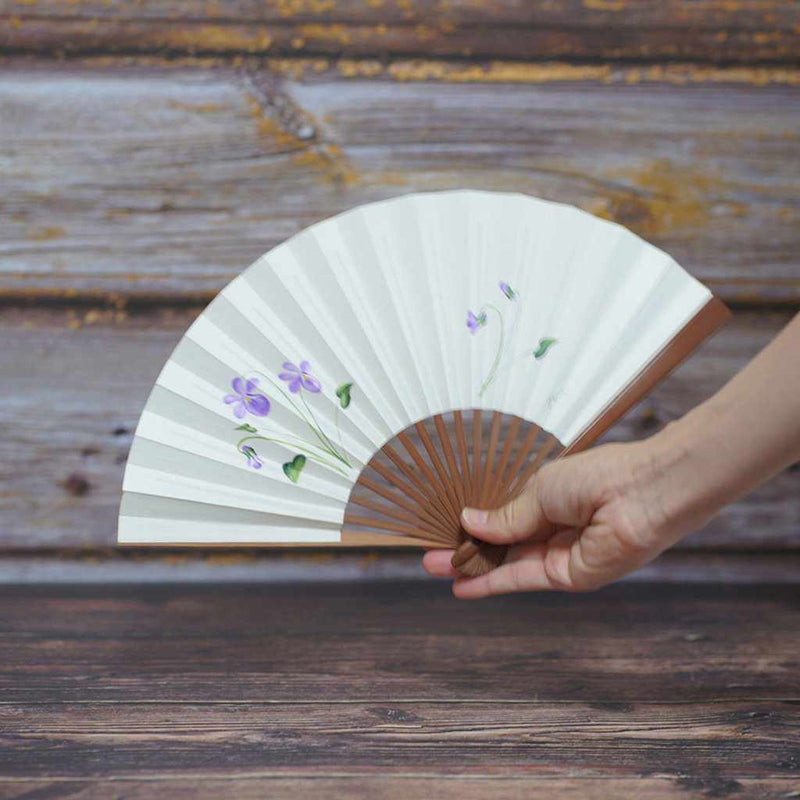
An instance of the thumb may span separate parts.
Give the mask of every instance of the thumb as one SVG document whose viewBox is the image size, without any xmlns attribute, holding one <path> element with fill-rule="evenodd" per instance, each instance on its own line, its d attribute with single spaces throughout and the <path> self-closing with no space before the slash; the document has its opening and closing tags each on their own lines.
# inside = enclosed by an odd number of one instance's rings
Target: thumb
<svg viewBox="0 0 800 800">
<path fill-rule="evenodd" d="M 538 498 L 536 478 L 522 493 L 500 508 L 491 510 L 464 508 L 461 517 L 462 525 L 469 533 L 482 540 L 498 544 L 509 544 L 530 538 L 533 534 L 546 535 L 552 533 L 553 527 L 545 516 Z"/>
</svg>

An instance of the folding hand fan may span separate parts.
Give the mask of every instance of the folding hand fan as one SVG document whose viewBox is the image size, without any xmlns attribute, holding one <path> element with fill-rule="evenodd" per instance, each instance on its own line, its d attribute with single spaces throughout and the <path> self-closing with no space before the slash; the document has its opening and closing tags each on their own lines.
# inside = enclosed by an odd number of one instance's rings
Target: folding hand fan
<svg viewBox="0 0 800 800">
<path fill-rule="evenodd" d="M 458 524 L 462 506 L 496 507 L 517 493 L 546 459 L 587 447 L 726 319 L 727 308 L 669 257 L 618 225 L 564 205 L 515 194 L 461 191 L 411 195 L 366 205 L 314 225 L 267 253 L 225 288 L 191 326 L 160 373 L 140 419 L 126 468 L 119 524 L 120 544 L 330 545 L 398 544 L 456 548 L 454 563 L 464 574 L 477 575 L 501 563 L 506 549 L 473 541 Z"/>
</svg>

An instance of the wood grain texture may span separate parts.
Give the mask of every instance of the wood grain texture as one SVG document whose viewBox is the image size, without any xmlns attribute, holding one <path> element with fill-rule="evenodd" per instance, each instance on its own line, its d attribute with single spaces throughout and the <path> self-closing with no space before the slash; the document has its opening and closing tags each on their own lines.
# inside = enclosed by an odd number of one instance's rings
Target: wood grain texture
<svg viewBox="0 0 800 800">
<path fill-rule="evenodd" d="M 791 701 L 742 701 L 699 703 L 587 704 L 510 703 L 494 700 L 483 703 L 445 703 L 413 701 L 386 707 L 375 701 L 334 704 L 307 702 L 269 704 L 212 703 L 200 701 L 180 703 L 135 703 L 121 711 L 117 704 L 71 703 L 10 703 L 1 708 L 3 751 L 0 768 L 7 777 L 23 777 L 53 770 L 66 777 L 82 776 L 91 762 L 102 762 L 102 774 L 156 774 L 175 770 L 175 750 L 179 750 L 182 771 L 206 770 L 211 755 L 229 770 L 361 770 L 376 773 L 382 770 L 438 771 L 457 753 L 462 753 L 454 769 L 464 775 L 536 772 L 559 776 L 597 772 L 611 776 L 641 773 L 669 752 L 667 770 L 677 775 L 701 772 L 709 761 L 725 776 L 750 778 L 797 775 L 792 760 L 792 744 L 800 744 L 796 708 Z M 615 751 L 614 767 L 602 767 L 602 751 Z M 42 748 L 57 749 L 59 754 L 43 759 Z"/>
<path fill-rule="evenodd" d="M 257 780 L 278 789 L 310 789 L 317 778 L 330 792 L 364 776 L 366 787 L 398 791 L 439 777 L 452 793 L 462 780 L 465 798 L 481 796 L 476 782 L 515 781 L 516 796 L 529 796 L 532 789 L 599 792 L 599 786 L 621 788 L 640 798 L 649 787 L 668 797 L 747 796 L 745 787 L 782 789 L 799 775 L 798 665 L 800 613 L 795 587 L 615 587 L 591 596 L 546 595 L 508 596 L 464 607 L 443 584 L 390 582 L 379 584 L 193 588 L 157 587 L 0 590 L 3 665 L 0 671 L 0 785 L 22 792 L 43 784 L 42 797 L 70 795 L 71 783 L 117 781 L 119 794 L 157 789 L 203 782 Z"/>
<path fill-rule="evenodd" d="M 786 0 L 744 0 L 724 3 L 711 0 L 549 0 L 545 2 L 450 0 L 435 3 L 416 0 L 292 0 L 212 2 L 201 0 L 159 0 L 153 2 L 86 0 L 66 4 L 57 0 L 4 0 L 0 5 L 0 45 L 12 51 L 76 54 L 90 52 L 129 53 L 290 53 L 294 54 L 409 55 L 535 59 L 678 59 L 717 62 L 797 61 L 798 21 L 797 5 Z"/>
<path fill-rule="evenodd" d="M 267 707 L 280 703 L 431 702 L 556 704 L 561 703 L 639 703 L 790 702 L 798 699 L 798 595 L 793 586 L 615 586 L 590 595 L 536 594 L 500 597 L 467 606 L 453 598 L 445 581 L 375 583 L 194 587 L 157 586 L 0 589 L 4 661 L 0 679 L 4 704 L 119 703 L 239 703 Z"/>
<path fill-rule="evenodd" d="M 40 312 L 10 308 L 0 312 L 0 337 L 4 346 L 0 354 L 0 428 L 5 432 L 0 442 L 0 542 L 3 548 L 104 547 L 114 543 L 124 461 L 138 417 L 163 363 L 198 311 L 167 309 L 139 313 L 78 307 Z M 784 313 L 741 313 L 608 434 L 605 441 L 641 438 L 689 410 L 721 386 L 776 334 L 791 316 Z M 800 471 L 788 470 L 741 502 L 722 511 L 706 530 L 686 540 L 687 546 L 743 548 L 798 548 Z"/>
<path fill-rule="evenodd" d="M 0 75 L 0 150 L 5 158 L 3 196 L 0 200 L 0 275 L 3 295 L 74 294 L 208 298 L 260 254 L 311 223 L 358 204 L 412 191 L 467 187 L 524 192 L 574 204 L 620 222 L 664 248 L 726 300 L 800 303 L 800 277 L 797 267 L 800 105 L 796 102 L 795 72 L 769 73 L 776 81 L 755 87 L 732 70 L 706 80 L 694 73 L 630 69 L 619 74 L 604 67 L 537 67 L 518 83 L 516 72 L 472 67 L 462 73 L 364 63 L 306 62 L 238 70 L 227 66 L 110 65 L 102 60 L 91 65 L 7 65 Z M 424 80 L 445 75 L 443 84 Z"/>
<path fill-rule="evenodd" d="M 323 769 L 298 774 L 294 769 L 290 778 L 279 772 L 260 769 L 254 772 L 223 777 L 215 773 L 194 778 L 177 777 L 161 774 L 142 778 L 127 776 L 77 779 L 69 778 L 0 780 L 0 793 L 8 800 L 63 800 L 90 800 L 119 797 L 122 791 L 125 800 L 150 800 L 156 794 L 176 800 L 216 800 L 224 796 L 233 796 L 238 800 L 262 800 L 266 797 L 322 800 L 361 799 L 380 800 L 405 800 L 422 797 L 435 797 L 439 800 L 519 800 L 541 796 L 556 800 L 605 800 L 609 797 L 656 800 L 678 800 L 731 795 L 742 800 L 784 800 L 791 797 L 797 782 L 794 778 L 728 779 L 694 774 L 681 776 L 608 778 L 602 776 L 540 777 L 533 774 L 497 777 L 487 774 L 472 777 L 424 772 L 353 774 L 331 773 Z"/>
<path fill-rule="evenodd" d="M 0 560 L 0 585 L 27 586 L 91 584 L 135 585 L 168 583 L 174 585 L 244 584 L 283 585 L 291 583 L 299 590 L 306 583 L 343 583 L 387 581 L 431 581 L 430 576 L 423 570 L 419 551 L 389 549 L 345 551 L 299 549 L 281 552 L 263 548 L 253 549 L 229 548 L 134 550 L 75 549 L 3 551 Z M 747 551 L 674 549 L 664 553 L 655 561 L 621 579 L 632 583 L 709 584 L 774 584 L 795 585 L 800 571 L 800 551 Z"/>
</svg>

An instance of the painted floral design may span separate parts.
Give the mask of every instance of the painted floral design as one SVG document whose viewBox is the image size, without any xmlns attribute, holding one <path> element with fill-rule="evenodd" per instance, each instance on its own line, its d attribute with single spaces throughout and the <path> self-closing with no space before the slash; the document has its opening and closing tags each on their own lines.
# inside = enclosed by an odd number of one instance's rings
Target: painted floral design
<svg viewBox="0 0 800 800">
<path fill-rule="evenodd" d="M 290 462 L 283 463 L 282 468 L 283 472 L 289 480 L 296 484 L 299 480 L 300 474 L 305 465 L 307 458 L 301 454 L 297 454 Z"/>
<path fill-rule="evenodd" d="M 244 445 L 240 447 L 240 451 L 246 456 L 248 465 L 255 469 L 261 469 L 263 465 L 263 461 L 257 454 L 254 448 L 248 445 Z"/>
<path fill-rule="evenodd" d="M 496 352 L 492 364 L 479 389 L 478 394 L 481 398 L 495 380 L 498 374 L 507 370 L 521 360 L 532 356 L 536 360 L 541 360 L 558 341 L 553 337 L 544 337 L 540 339 L 537 348 L 527 349 L 515 358 L 508 358 L 504 350 L 506 335 L 506 321 L 504 312 L 494 304 L 486 303 L 477 314 L 470 310 L 467 313 L 467 327 L 473 336 L 481 329 L 488 326 L 489 313 L 496 317 L 499 331 Z M 500 280 L 497 285 L 505 298 L 515 305 L 511 331 L 513 340 L 513 333 L 520 312 L 519 303 L 519 293 L 506 281 Z"/>
<path fill-rule="evenodd" d="M 339 413 L 350 406 L 353 382 L 340 384 L 333 394 L 335 398 L 337 444 L 325 431 L 305 397 L 308 392 L 311 396 L 323 394 L 322 383 L 311 374 L 311 364 L 303 359 L 298 365 L 288 361 L 283 363 L 283 371 L 277 374 L 277 380 L 267 374 L 261 375 L 284 400 L 284 406 L 297 415 L 312 434 L 306 437 L 268 429 L 261 430 L 246 422 L 235 428 L 244 434 L 236 444 L 237 451 L 242 454 L 251 468 L 261 470 L 265 462 L 258 453 L 254 443 L 260 441 L 273 443 L 294 452 L 290 460 L 282 464 L 282 472 L 290 482 L 297 484 L 308 460 L 321 464 L 345 475 L 352 466 L 341 443 L 341 433 L 339 429 Z M 256 417 L 269 417 L 272 402 L 260 388 L 260 378 L 237 376 L 231 380 L 232 393 L 224 396 L 223 403 L 233 406 L 233 414 L 239 420 L 250 414 Z"/>
<path fill-rule="evenodd" d="M 233 405 L 233 414 L 238 419 L 242 419 L 249 413 L 259 417 L 266 417 L 270 410 L 270 402 L 267 397 L 258 390 L 259 383 L 258 379 L 252 379 L 246 380 L 241 377 L 235 377 L 231 383 L 233 393 L 226 395 L 223 401 L 229 405 Z"/>
<path fill-rule="evenodd" d="M 538 346 L 532 353 L 533 357 L 537 360 L 544 358 L 544 357 L 552 346 L 557 343 L 557 339 L 548 337 L 540 339 Z"/>
<path fill-rule="evenodd" d="M 294 394 L 298 393 L 301 388 L 313 393 L 318 393 L 322 390 L 320 382 L 309 374 L 311 367 L 308 361 L 301 361 L 299 367 L 291 362 L 284 362 L 283 367 L 285 371 L 279 374 L 280 379 L 287 382 L 289 391 Z"/>
<path fill-rule="evenodd" d="M 334 391 L 339 401 L 341 409 L 346 409 L 349 407 L 352 397 L 351 398 L 352 383 L 346 383 L 341 385 Z"/>
<path fill-rule="evenodd" d="M 515 300 L 517 297 L 517 293 L 507 282 L 503 281 L 499 281 L 499 287 L 508 300 Z"/>
<path fill-rule="evenodd" d="M 482 312 L 477 315 L 471 311 L 467 311 L 467 321 L 466 323 L 467 327 L 473 335 L 482 327 L 486 325 L 487 321 L 487 316 L 485 312 Z"/>
</svg>

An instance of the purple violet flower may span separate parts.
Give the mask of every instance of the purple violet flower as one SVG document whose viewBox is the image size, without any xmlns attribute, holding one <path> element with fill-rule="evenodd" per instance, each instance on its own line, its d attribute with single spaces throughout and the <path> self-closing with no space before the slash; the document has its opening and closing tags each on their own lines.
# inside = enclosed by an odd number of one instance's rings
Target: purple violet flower
<svg viewBox="0 0 800 800">
<path fill-rule="evenodd" d="M 248 445 L 243 445 L 241 448 L 241 452 L 245 455 L 249 466 L 255 469 L 261 469 L 263 465 L 263 462 L 257 454 L 254 448 Z"/>
<path fill-rule="evenodd" d="M 291 362 L 284 362 L 283 367 L 286 371 L 279 374 L 279 378 L 287 382 L 290 393 L 297 393 L 301 388 L 313 393 L 318 393 L 322 390 L 320 382 L 309 374 L 311 364 L 307 361 L 301 361 L 299 367 Z"/>
<path fill-rule="evenodd" d="M 241 377 L 235 377 L 231 383 L 233 394 L 229 394 L 224 397 L 224 402 L 229 405 L 234 404 L 233 410 L 234 416 L 238 419 L 243 418 L 248 412 L 256 416 L 265 417 L 270 413 L 270 402 L 266 396 L 258 392 L 258 379 L 252 379 L 246 380 Z"/>
<path fill-rule="evenodd" d="M 505 296 L 510 300 L 515 300 L 518 296 L 516 291 L 507 283 L 504 281 L 499 281 L 499 287 Z"/>
<path fill-rule="evenodd" d="M 471 334 L 475 334 L 479 328 L 485 326 L 487 321 L 487 317 L 485 312 L 481 312 L 476 316 L 472 311 L 468 311 L 466 324 Z"/>
</svg>

